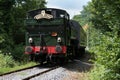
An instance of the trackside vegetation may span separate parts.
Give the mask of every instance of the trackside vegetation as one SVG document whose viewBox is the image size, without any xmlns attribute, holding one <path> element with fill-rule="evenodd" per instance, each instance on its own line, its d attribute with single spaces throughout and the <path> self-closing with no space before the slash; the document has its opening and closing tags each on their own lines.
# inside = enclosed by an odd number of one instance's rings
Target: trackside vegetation
<svg viewBox="0 0 120 80">
<path fill-rule="evenodd" d="M 88 40 L 87 47 L 87 48 L 90 53 L 95 55 L 94 59 L 91 60 L 94 64 L 95 65 L 88 74 L 88 80 L 120 80 L 120 10 L 120 0 L 91 0 L 84 8 L 79 15 L 75 15 L 73 19 L 79 21 L 79 23 L 83 26 L 85 27 L 85 32 L 86 30 Z M 28 64 L 28 56 L 24 55 L 25 33 L 24 20 L 26 16 L 27 11 L 40 8 L 45 8 L 46 1 L 44 0 L 0 0 L 0 74 L 26 67 L 33 65 L 37 64 L 36 63 L 30 62 Z M 89 26 L 84 26 L 86 24 Z"/>
<path fill-rule="evenodd" d="M 29 62 L 27 61 L 29 60 L 27 55 L 24 55 L 25 38 L 25 31 L 24 20 L 26 17 L 27 10 L 28 11 L 35 9 L 41 8 L 45 8 L 46 1 L 44 0 L 0 0 L 0 74 L 10 71 L 18 69 L 29 66 L 35 65 L 37 63 Z"/>
<path fill-rule="evenodd" d="M 75 17 L 73 18 L 83 24 L 81 25 L 83 26 L 88 23 L 89 27 L 87 27 L 86 32 L 88 36 L 88 48 L 91 53 L 95 55 L 95 59 L 92 59 L 95 65 L 93 69 L 88 73 L 89 75 L 89 79 L 87 80 L 120 80 L 120 15 L 119 17 L 120 11 L 120 1 L 118 0 L 92 0 L 91 3 L 90 1 L 86 7 L 85 5 L 83 10 L 82 10 L 80 15 L 73 16 Z"/>
</svg>

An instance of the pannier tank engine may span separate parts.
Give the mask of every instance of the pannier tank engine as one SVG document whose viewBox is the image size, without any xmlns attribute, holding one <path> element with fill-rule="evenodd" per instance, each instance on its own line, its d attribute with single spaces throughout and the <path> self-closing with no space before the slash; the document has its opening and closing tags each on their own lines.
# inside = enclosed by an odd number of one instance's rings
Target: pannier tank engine
<svg viewBox="0 0 120 80">
<path fill-rule="evenodd" d="M 31 60 L 35 61 L 39 61 L 42 65 L 43 62 L 62 63 L 67 60 L 72 60 L 77 57 L 84 53 L 86 45 L 86 35 L 84 31 L 81 26 L 80 26 L 78 22 L 69 19 L 69 15 L 65 10 L 50 8 L 43 8 L 45 9 L 40 9 L 29 11 L 27 14 L 27 18 L 25 19 L 26 31 L 26 41 L 25 54 L 28 54 L 30 59 Z"/>
</svg>

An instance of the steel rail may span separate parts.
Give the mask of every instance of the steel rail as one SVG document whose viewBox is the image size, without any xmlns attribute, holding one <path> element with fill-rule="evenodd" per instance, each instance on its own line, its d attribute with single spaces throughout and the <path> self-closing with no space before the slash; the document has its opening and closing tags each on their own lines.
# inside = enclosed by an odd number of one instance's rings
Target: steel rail
<svg viewBox="0 0 120 80">
<path fill-rule="evenodd" d="M 36 65 L 29 67 L 17 70 L 11 71 L 6 73 L 0 74 L 0 77 L 3 76 L 11 74 L 17 72 L 29 69 L 30 69 L 41 65 L 39 64 L 37 65 Z"/>
<path fill-rule="evenodd" d="M 49 69 L 42 72 L 40 72 L 31 76 L 27 77 L 21 80 L 29 80 L 36 77 L 48 72 L 49 72 L 55 69 L 59 68 L 59 66 L 54 66 L 56 67 L 53 67 Z"/>
</svg>

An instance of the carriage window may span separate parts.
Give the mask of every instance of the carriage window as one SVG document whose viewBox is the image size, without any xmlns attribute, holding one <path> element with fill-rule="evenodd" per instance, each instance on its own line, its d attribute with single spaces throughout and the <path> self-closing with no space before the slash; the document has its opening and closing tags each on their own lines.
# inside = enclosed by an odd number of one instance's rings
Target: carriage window
<svg viewBox="0 0 120 80">
<path fill-rule="evenodd" d="M 51 14 L 53 12 L 50 11 L 46 11 L 47 14 Z"/>
<path fill-rule="evenodd" d="M 64 15 L 62 14 L 59 15 L 61 16 L 59 17 L 64 18 Z"/>
</svg>

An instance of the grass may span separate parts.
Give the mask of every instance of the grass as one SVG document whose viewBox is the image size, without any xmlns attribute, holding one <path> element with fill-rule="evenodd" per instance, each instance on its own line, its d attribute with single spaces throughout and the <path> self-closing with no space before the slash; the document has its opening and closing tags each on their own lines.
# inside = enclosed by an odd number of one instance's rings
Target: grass
<svg viewBox="0 0 120 80">
<path fill-rule="evenodd" d="M 18 67 L 18 65 L 12 68 L 8 67 L 6 67 L 0 68 L 0 74 L 2 74 L 13 71 L 25 68 L 30 67 L 38 64 L 34 62 L 30 62 L 28 63 L 23 65 L 19 65 Z"/>
</svg>

